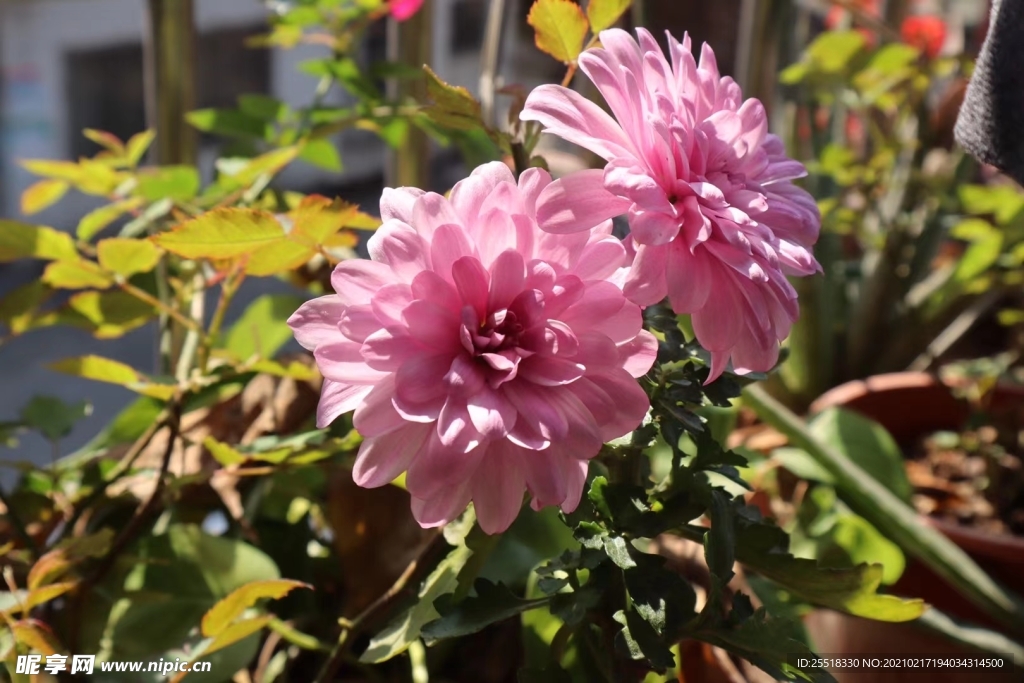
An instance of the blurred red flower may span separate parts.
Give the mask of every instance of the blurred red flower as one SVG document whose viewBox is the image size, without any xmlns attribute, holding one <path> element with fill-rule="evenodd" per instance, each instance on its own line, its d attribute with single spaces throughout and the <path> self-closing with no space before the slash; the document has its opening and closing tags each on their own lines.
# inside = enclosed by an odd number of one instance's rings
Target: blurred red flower
<svg viewBox="0 0 1024 683">
<path fill-rule="evenodd" d="M 946 31 L 946 25 L 940 17 L 932 15 L 918 15 L 906 18 L 901 25 L 901 36 L 904 42 L 919 49 L 930 58 L 936 57 L 940 51 L 945 41 Z"/>
<path fill-rule="evenodd" d="M 397 21 L 404 21 L 412 17 L 420 9 L 425 0 L 390 0 L 390 13 Z"/>
</svg>

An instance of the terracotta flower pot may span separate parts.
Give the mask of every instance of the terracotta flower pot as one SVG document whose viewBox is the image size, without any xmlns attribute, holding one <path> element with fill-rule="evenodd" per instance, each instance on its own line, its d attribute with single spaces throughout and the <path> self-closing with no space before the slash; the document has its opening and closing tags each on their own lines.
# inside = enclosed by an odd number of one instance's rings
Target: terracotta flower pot
<svg viewBox="0 0 1024 683">
<path fill-rule="evenodd" d="M 928 374 L 907 372 L 882 375 L 841 385 L 823 395 L 812 404 L 809 412 L 816 413 L 830 407 L 843 407 L 875 420 L 885 427 L 900 445 L 907 449 L 918 438 L 934 431 L 960 429 L 969 416 L 969 407 L 954 395 L 950 387 Z M 890 653 L 897 654 L 970 654 L 970 650 L 959 648 L 910 624 L 881 624 L 829 611 L 815 611 L 807 621 L 820 653 L 849 654 Z M 937 529 L 956 543 L 994 578 L 1018 593 L 1024 593 L 1024 539 L 993 534 L 922 516 L 920 522 Z M 892 589 L 895 594 L 921 598 L 946 614 L 994 628 L 999 628 L 941 578 L 920 562 L 908 557 L 906 571 Z M 950 669 L 913 672 L 906 670 L 872 672 L 867 680 L 864 674 L 836 674 L 840 682 L 870 680 L 874 683 L 925 681 L 929 683 L 954 683 L 978 681 L 1019 681 L 1019 672 L 1000 672 Z M 1003 405 L 1024 400 L 1024 392 L 1014 388 L 996 389 L 994 403 Z"/>
</svg>

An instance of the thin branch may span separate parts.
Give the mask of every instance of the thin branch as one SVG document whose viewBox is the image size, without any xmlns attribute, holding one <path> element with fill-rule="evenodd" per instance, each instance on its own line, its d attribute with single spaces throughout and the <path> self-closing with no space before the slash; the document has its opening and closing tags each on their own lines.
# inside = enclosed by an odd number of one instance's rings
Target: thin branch
<svg viewBox="0 0 1024 683">
<path fill-rule="evenodd" d="M 490 127 L 494 125 L 495 103 L 495 96 L 497 85 L 497 73 L 501 51 L 506 3 L 505 0 L 492 0 L 489 7 L 481 58 L 480 95 L 483 121 L 486 126 Z"/>
<path fill-rule="evenodd" d="M 344 658 L 349 645 L 366 621 L 385 609 L 399 596 L 414 577 L 419 575 L 429 563 L 428 559 L 446 543 L 443 535 L 439 530 L 430 543 L 425 546 L 409 564 L 388 590 L 351 620 L 344 619 L 339 620 L 342 630 L 329 658 L 322 668 L 313 683 L 327 683 L 333 679 Z"/>
<path fill-rule="evenodd" d="M 172 306 L 159 300 L 143 290 L 127 282 L 121 282 L 117 284 L 122 290 L 131 295 L 152 306 L 165 315 L 173 319 L 183 326 L 193 331 L 202 332 L 202 325 L 184 315 Z"/>
<path fill-rule="evenodd" d="M 6 509 L 5 515 L 11 523 L 16 533 L 23 543 L 33 558 L 38 556 L 38 549 L 34 541 L 29 533 L 23 521 L 15 511 L 10 501 L 2 487 L 0 487 L 0 501 Z"/>
</svg>

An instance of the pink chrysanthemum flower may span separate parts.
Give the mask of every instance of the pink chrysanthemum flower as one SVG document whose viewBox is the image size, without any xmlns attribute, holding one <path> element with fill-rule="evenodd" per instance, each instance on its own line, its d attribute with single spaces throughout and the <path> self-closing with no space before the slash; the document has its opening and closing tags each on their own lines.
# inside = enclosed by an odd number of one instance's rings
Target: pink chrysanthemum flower
<svg viewBox="0 0 1024 683">
<path fill-rule="evenodd" d="M 529 95 L 522 119 L 540 121 L 549 132 L 590 150 L 609 161 L 605 169 L 579 172 L 552 183 L 538 200 L 538 218 L 542 229 L 560 234 L 582 230 L 607 217 L 627 213 L 637 254 L 623 291 L 635 302 L 646 307 L 667 297 L 676 313 L 691 313 L 695 334 L 712 356 L 711 380 L 722 374 L 730 359 L 737 373 L 768 370 L 777 362 L 778 348 L 798 316 L 797 295 L 785 275 L 809 275 L 821 270 L 811 251 L 820 229 L 820 215 L 812 197 L 790 181 L 805 174 L 804 166 L 786 156 L 780 139 L 768 133 L 765 110 L 757 99 L 744 99 L 735 81 L 720 76 L 712 50 L 705 44 L 698 66 L 691 53 L 688 36 L 681 43 L 668 36 L 671 65 L 650 33 L 639 28 L 639 45 L 623 30 L 608 30 L 599 34 L 603 49 L 590 50 L 579 57 L 580 68 L 598 87 L 615 118 L 570 89 L 552 85 L 540 86 Z"/>
<path fill-rule="evenodd" d="M 354 470 L 354 480 L 365 488 L 386 485 L 404 471 L 415 517 L 425 527 L 442 525 L 459 515 L 472 499 L 483 530 L 498 533 L 513 523 L 528 489 L 534 509 L 555 504 L 570 512 L 580 500 L 589 461 L 606 441 L 627 434 L 642 422 L 649 400 L 635 379 L 649 370 L 656 356 L 656 339 L 642 328 L 641 310 L 620 291 L 630 263 L 622 243 L 610 234 L 610 220 L 573 236 L 544 233 L 536 225 L 536 199 L 552 179 L 543 169 L 529 169 L 517 183 L 507 167 L 497 162 L 482 166 L 454 187 L 449 198 L 409 188 L 385 190 L 380 207 L 384 223 L 369 242 L 371 260 L 342 261 L 331 276 L 336 294 L 306 302 L 288 321 L 300 343 L 312 351 L 325 379 L 317 418 L 321 428 L 352 409 L 354 426 L 365 437 Z"/>
</svg>

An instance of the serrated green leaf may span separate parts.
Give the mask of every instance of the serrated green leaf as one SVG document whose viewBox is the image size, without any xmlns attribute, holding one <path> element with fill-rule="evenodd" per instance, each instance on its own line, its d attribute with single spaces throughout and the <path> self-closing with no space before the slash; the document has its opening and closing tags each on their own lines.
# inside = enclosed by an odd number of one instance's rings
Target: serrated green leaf
<svg viewBox="0 0 1024 683">
<path fill-rule="evenodd" d="M 484 579 L 478 579 L 474 585 L 477 595 L 465 599 L 450 609 L 444 610 L 441 618 L 425 624 L 420 633 L 428 645 L 442 639 L 459 637 L 478 632 L 489 625 L 545 605 L 549 602 L 551 598 L 524 599 L 515 595 L 503 584 L 494 584 Z"/>
<path fill-rule="evenodd" d="M 632 4 L 632 0 L 589 0 L 586 12 L 590 25 L 590 29 L 595 35 L 604 30 L 613 26 Z"/>
<path fill-rule="evenodd" d="M 285 231 L 281 224 L 273 215 L 260 210 L 237 208 L 214 209 L 182 224 L 170 231 L 157 236 L 153 239 L 158 245 L 170 252 L 186 258 L 224 260 L 250 255 L 262 248 L 280 246 L 285 240 Z"/>
<path fill-rule="evenodd" d="M 30 215 L 42 211 L 60 200 L 66 193 L 71 186 L 66 181 L 54 179 L 45 179 L 36 182 L 24 191 L 21 196 L 21 212 L 26 215 Z"/>
<path fill-rule="evenodd" d="M 711 526 L 704 536 L 704 547 L 706 562 L 711 573 L 721 581 L 723 586 L 729 582 L 734 574 L 736 535 L 733 508 L 726 493 L 714 488 L 711 492 L 711 503 L 708 510 Z"/>
<path fill-rule="evenodd" d="M 604 552 L 615 565 L 622 569 L 629 569 L 637 566 L 630 553 L 628 542 L 622 536 L 609 536 L 604 538 Z"/>
<path fill-rule="evenodd" d="M 568 64 L 576 60 L 582 50 L 589 26 L 588 20 L 578 4 L 569 0 L 536 0 L 532 6 L 526 20 L 535 31 L 535 43 L 538 48 L 558 60 Z"/>
<path fill-rule="evenodd" d="M 30 225 L 14 221 L 0 219 L 0 263 L 26 258 L 53 260 L 76 258 L 77 252 L 72 238 L 67 234 L 49 227 Z"/>
<path fill-rule="evenodd" d="M 624 611 L 620 610 L 613 615 L 613 619 L 624 627 L 616 637 L 617 644 L 622 642 L 629 657 L 636 661 L 647 661 L 652 668 L 658 671 L 663 671 L 674 666 L 676 660 L 670 649 L 662 640 L 652 626 L 633 610 Z"/>
<path fill-rule="evenodd" d="M 161 253 L 157 246 L 148 240 L 118 238 L 102 239 L 97 245 L 97 256 L 100 267 L 109 272 L 115 273 L 126 278 L 139 273 L 148 272 L 155 268 L 160 259 Z"/>
</svg>

